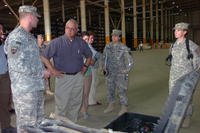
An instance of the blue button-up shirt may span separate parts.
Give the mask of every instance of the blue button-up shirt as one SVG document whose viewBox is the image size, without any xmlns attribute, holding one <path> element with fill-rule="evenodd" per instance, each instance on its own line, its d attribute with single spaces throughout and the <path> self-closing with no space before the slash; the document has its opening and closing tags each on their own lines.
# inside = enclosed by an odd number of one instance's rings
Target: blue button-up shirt
<svg viewBox="0 0 200 133">
<path fill-rule="evenodd" d="M 49 59 L 52 58 L 54 62 L 55 68 L 61 71 L 69 73 L 75 73 L 81 71 L 84 62 L 83 60 L 84 56 L 85 58 L 92 57 L 92 53 L 86 42 L 79 37 L 75 37 L 73 40 L 69 40 L 66 36 L 67 35 L 63 35 L 51 41 L 48 46 L 45 50 L 43 54 L 43 56 Z"/>
<path fill-rule="evenodd" d="M 7 64 L 7 60 L 4 52 L 4 45 L 0 45 L 0 74 L 5 74 L 8 70 Z"/>
</svg>

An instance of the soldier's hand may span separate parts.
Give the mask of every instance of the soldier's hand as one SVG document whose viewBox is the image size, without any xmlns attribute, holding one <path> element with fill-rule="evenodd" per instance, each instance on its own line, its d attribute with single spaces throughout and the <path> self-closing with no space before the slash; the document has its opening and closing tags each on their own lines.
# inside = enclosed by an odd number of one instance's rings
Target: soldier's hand
<svg viewBox="0 0 200 133">
<path fill-rule="evenodd" d="M 103 72 L 104 76 L 108 76 L 109 72 L 107 70 L 103 70 Z"/>
</svg>

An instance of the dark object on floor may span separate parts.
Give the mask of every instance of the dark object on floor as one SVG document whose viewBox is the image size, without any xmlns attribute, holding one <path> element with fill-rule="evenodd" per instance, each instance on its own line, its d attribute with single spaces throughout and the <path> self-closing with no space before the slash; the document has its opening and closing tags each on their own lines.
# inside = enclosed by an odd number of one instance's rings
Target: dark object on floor
<svg viewBox="0 0 200 133">
<path fill-rule="evenodd" d="M 10 115 L 11 114 L 15 114 L 15 108 L 14 110 L 13 108 L 9 110 Z"/>
<path fill-rule="evenodd" d="M 13 127 L 8 127 L 10 128 L 2 129 L 1 133 L 17 133 L 17 129 Z"/>
<path fill-rule="evenodd" d="M 96 105 L 101 105 L 103 104 L 97 101 Z"/>
<path fill-rule="evenodd" d="M 92 104 L 88 106 L 96 106 L 101 105 L 103 104 L 97 101 L 96 104 Z"/>
<path fill-rule="evenodd" d="M 110 124 L 105 127 L 107 129 L 111 129 L 115 131 L 119 131 L 131 133 L 135 132 L 140 133 L 149 133 L 153 132 L 154 127 L 157 123 L 157 119 L 158 121 L 159 117 L 145 115 L 141 114 L 133 113 L 124 113 L 124 114 L 120 116 L 115 120 L 110 123 Z"/>
</svg>

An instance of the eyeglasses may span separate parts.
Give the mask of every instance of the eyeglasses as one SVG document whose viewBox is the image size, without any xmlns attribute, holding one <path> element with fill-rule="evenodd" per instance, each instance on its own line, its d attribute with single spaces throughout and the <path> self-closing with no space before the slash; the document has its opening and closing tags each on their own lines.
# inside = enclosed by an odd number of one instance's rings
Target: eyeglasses
<svg viewBox="0 0 200 133">
<path fill-rule="evenodd" d="M 74 28 L 66 27 L 66 29 L 74 32 L 78 29 Z"/>
</svg>

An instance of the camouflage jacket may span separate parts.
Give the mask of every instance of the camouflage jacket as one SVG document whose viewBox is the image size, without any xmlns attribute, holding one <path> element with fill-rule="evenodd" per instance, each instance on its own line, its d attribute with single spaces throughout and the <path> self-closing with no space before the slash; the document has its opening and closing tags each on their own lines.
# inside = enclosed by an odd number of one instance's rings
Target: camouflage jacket
<svg viewBox="0 0 200 133">
<path fill-rule="evenodd" d="M 188 53 L 185 42 L 185 40 L 182 44 L 175 42 L 172 49 L 171 50 L 172 55 L 172 59 L 170 71 L 170 77 L 169 86 L 172 87 L 175 81 L 186 74 L 192 71 L 192 70 L 199 69 L 200 65 L 200 51 L 199 46 L 190 40 L 189 39 L 189 44 L 190 50 L 193 55 L 193 59 L 187 59 Z"/>
<path fill-rule="evenodd" d="M 44 88 L 43 71 L 44 70 L 43 65 L 40 58 L 39 50 L 35 37 L 30 33 L 26 32 L 23 28 L 19 26 L 10 33 L 5 42 L 5 47 L 4 49 L 7 54 L 8 60 L 8 66 L 11 80 L 11 84 L 12 92 L 15 93 L 23 93 L 36 91 L 45 89 Z"/>
<path fill-rule="evenodd" d="M 133 66 L 133 58 L 130 54 L 130 52 L 129 48 L 125 45 L 121 43 L 113 44 L 113 42 L 111 42 L 111 43 L 105 46 L 103 53 L 103 66 L 109 74 L 126 74 L 130 71 Z"/>
</svg>

